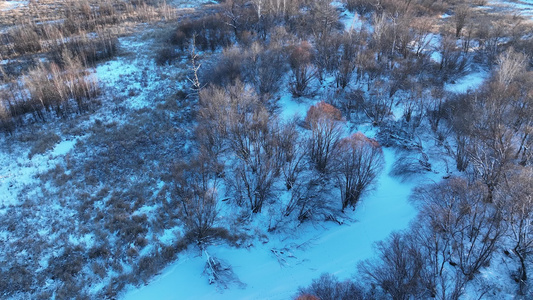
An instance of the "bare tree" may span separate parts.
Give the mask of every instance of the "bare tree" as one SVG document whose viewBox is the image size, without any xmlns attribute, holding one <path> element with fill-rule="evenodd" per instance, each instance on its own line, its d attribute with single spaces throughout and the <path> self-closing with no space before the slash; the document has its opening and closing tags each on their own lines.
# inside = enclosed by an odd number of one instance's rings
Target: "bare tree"
<svg viewBox="0 0 533 300">
<path fill-rule="evenodd" d="M 441 183 L 418 189 L 415 194 L 414 199 L 420 206 L 422 216 L 426 219 L 425 224 L 430 227 L 438 239 L 446 243 L 441 244 L 446 248 L 440 252 L 447 255 L 445 251 L 450 252 L 449 256 L 442 256 L 438 274 L 442 273 L 442 265 L 446 259 L 451 265 L 456 266 L 467 279 L 472 279 L 479 270 L 489 262 L 497 244 L 503 233 L 501 210 L 497 206 L 486 202 L 487 190 L 483 183 L 470 183 L 463 179 L 453 178 Z"/>
<path fill-rule="evenodd" d="M 426 106 L 425 99 L 429 98 L 421 84 L 417 83 L 413 83 L 406 97 L 400 101 L 403 101 L 404 107 L 403 117 L 405 121 L 413 132 L 421 123 L 424 115 L 426 111 Z"/>
<path fill-rule="evenodd" d="M 519 76 L 525 73 L 528 60 L 527 56 L 521 53 L 515 52 L 513 48 L 509 48 L 509 49 L 500 55 L 497 59 L 497 64 L 500 66 L 496 73 L 496 80 L 501 84 L 507 87 Z"/>
<path fill-rule="evenodd" d="M 360 199 L 361 195 L 369 189 L 383 169 L 384 161 L 383 153 L 380 145 L 376 140 L 368 138 L 361 133 L 356 133 L 341 140 L 335 150 L 335 169 L 341 193 L 342 205 L 342 210 L 350 206 L 354 209 Z"/>
<path fill-rule="evenodd" d="M 297 97 L 303 96 L 306 92 L 311 81 L 316 77 L 317 73 L 316 67 L 312 63 L 314 54 L 312 47 L 308 42 L 304 41 L 297 45 L 292 45 L 289 49 L 289 64 L 291 68 L 293 76 L 293 80 L 290 84 L 290 89 L 293 95 Z"/>
<path fill-rule="evenodd" d="M 461 33 L 461 32 L 465 26 L 469 17 L 471 16 L 472 12 L 471 8 L 468 5 L 464 4 L 457 7 L 456 7 L 454 12 L 455 30 L 455 36 L 456 38 L 460 37 Z"/>
<path fill-rule="evenodd" d="M 236 104 L 236 100 L 229 96 L 225 89 L 212 86 L 209 86 L 199 91 L 199 101 L 200 107 L 197 116 L 198 124 L 195 129 L 196 140 L 200 148 L 207 152 L 213 157 L 217 157 L 222 153 L 228 149 L 227 136 L 228 138 L 228 125 L 232 116 L 233 108 Z"/>
<path fill-rule="evenodd" d="M 338 13 L 328 0 L 319 0 L 311 2 L 307 20 L 309 29 L 311 31 L 315 41 L 315 54 L 313 58 L 314 61 L 317 66 L 319 80 L 322 81 L 323 79 L 324 72 L 332 72 L 336 67 L 338 63 L 338 54 L 341 40 L 339 35 L 334 32 L 334 28 L 338 21 Z"/>
<path fill-rule="evenodd" d="M 322 178 L 316 174 L 305 174 L 309 177 L 305 180 L 301 180 L 295 183 L 293 187 L 290 191 L 290 198 L 284 207 L 284 215 L 288 217 L 289 216 L 296 212 L 298 221 L 303 222 L 307 220 L 319 219 L 317 218 L 330 216 L 334 209 L 326 200 L 322 198 L 324 189 L 325 189 Z"/>
<path fill-rule="evenodd" d="M 528 261 L 529 255 L 533 253 L 533 232 L 530 227 L 533 222 L 533 181 L 530 179 L 533 178 L 533 171 L 530 166 L 525 168 L 520 168 L 514 172 L 510 173 L 506 179 L 506 183 L 497 191 L 497 196 L 499 204 L 504 210 L 504 218 L 508 226 L 508 234 L 511 240 L 514 244 L 513 250 L 519 260 L 520 264 L 516 278 L 519 284 L 519 290 L 520 294 L 524 294 L 528 285 Z"/>
<path fill-rule="evenodd" d="M 413 40 L 414 44 L 414 49 L 415 55 L 418 57 L 422 55 L 424 50 L 428 48 L 428 47 L 431 42 L 431 29 L 436 21 L 432 18 L 426 17 L 420 18 L 414 18 L 411 26 L 413 31 L 414 36 Z"/>
<path fill-rule="evenodd" d="M 242 72 L 246 74 L 245 77 L 249 82 L 253 84 L 258 94 L 263 98 L 267 98 L 278 91 L 285 74 L 289 70 L 286 58 L 281 47 L 275 46 L 271 46 L 265 49 L 257 43 L 253 43 L 250 51 L 254 52 L 254 54 L 248 56 L 248 60 L 246 63 L 246 69 Z"/>
<path fill-rule="evenodd" d="M 317 41 L 315 46 L 316 52 L 314 56 L 314 62 L 317 67 L 317 72 L 319 80 L 322 82 L 325 73 L 330 73 L 337 69 L 339 65 L 339 49 L 341 45 L 341 37 L 336 34 L 328 34 L 322 37 Z"/>
<path fill-rule="evenodd" d="M 205 154 L 201 154 L 190 161 L 182 161 L 177 164 L 174 170 L 174 178 L 176 186 L 174 198 L 178 207 L 178 218 L 181 219 L 192 238 L 200 245 L 205 244 L 218 215 L 218 194 L 217 190 L 218 186 L 218 175 L 223 167 Z"/>
<path fill-rule="evenodd" d="M 360 33 L 353 29 L 344 33 L 340 38 L 340 42 L 341 52 L 336 63 L 335 62 L 336 70 L 335 74 L 337 86 L 343 89 L 348 85 L 357 66 L 358 57 L 362 51 L 366 36 L 366 33 L 363 29 Z"/>
<path fill-rule="evenodd" d="M 198 113 L 199 119 L 197 134 L 202 147 L 211 155 L 216 156 L 222 153 L 232 153 L 236 159 L 231 167 L 234 176 L 226 176 L 228 186 L 233 193 L 238 205 L 248 204 L 253 213 L 260 213 L 264 202 L 271 194 L 271 189 L 275 180 L 280 174 L 280 170 L 284 157 L 282 144 L 279 140 L 280 138 L 279 127 L 274 125 L 266 108 L 261 102 L 253 88 L 238 81 L 233 85 L 223 88 L 210 86 L 200 92 L 200 103 L 202 107 Z"/>
<path fill-rule="evenodd" d="M 392 108 L 394 103 L 395 98 L 390 95 L 391 88 L 389 84 L 382 81 L 377 81 L 370 87 L 369 96 L 364 102 L 362 107 L 363 111 L 367 117 L 371 120 L 374 125 L 380 125 L 385 121 L 387 117 L 391 116 L 392 112 Z"/>
<path fill-rule="evenodd" d="M 447 81 L 460 76 L 465 70 L 468 61 L 465 56 L 463 52 L 457 47 L 456 42 L 456 38 L 449 34 L 444 33 L 440 41 L 440 44 L 438 50 L 440 52 L 441 58 L 439 69 L 439 74 L 445 82 Z"/>
<path fill-rule="evenodd" d="M 359 284 L 349 280 L 345 281 L 339 281 L 334 275 L 328 274 L 322 274 L 319 279 L 314 279 L 310 286 L 303 288 L 299 288 L 297 300 L 357 300 L 368 299 L 369 295 L 366 294 L 363 288 Z"/>
<path fill-rule="evenodd" d="M 306 116 L 305 122 L 312 132 L 308 142 L 310 158 L 320 172 L 326 172 L 329 164 L 331 153 L 339 140 L 341 133 L 341 126 L 342 116 L 340 111 L 331 105 L 324 102 L 320 102 L 309 109 Z"/>
<path fill-rule="evenodd" d="M 295 121 L 280 125 L 283 127 L 279 131 L 278 141 L 283 157 L 281 161 L 281 170 L 287 190 L 291 190 L 299 180 L 302 172 L 306 167 L 308 162 L 306 158 L 308 154 L 308 150 L 303 136 L 301 136 L 296 126 L 296 119 Z"/>
<path fill-rule="evenodd" d="M 230 184 L 233 188 L 238 203 L 248 202 L 250 208 L 253 213 L 260 213 L 264 202 L 271 194 L 271 190 L 275 180 L 280 174 L 280 161 L 282 157 L 274 126 L 271 126 L 270 116 L 268 112 L 252 89 L 242 84 L 238 84 L 229 88 L 228 96 L 236 101 L 228 113 L 231 117 L 227 120 L 228 140 L 229 148 L 238 159 L 233 168 L 234 178 L 228 178 Z"/>
<path fill-rule="evenodd" d="M 397 21 L 395 17 L 391 16 L 387 13 L 374 13 L 372 20 L 374 30 L 372 34 L 372 38 L 369 45 L 372 50 L 374 50 L 377 55 L 377 59 L 378 63 L 386 60 L 386 64 L 391 61 L 394 55 L 395 45 L 397 36 L 396 32 L 395 23 Z"/>
<path fill-rule="evenodd" d="M 413 243 L 408 235 L 394 232 L 384 241 L 380 241 L 375 244 L 375 248 L 378 258 L 364 261 L 358 265 L 359 272 L 361 272 L 371 284 L 378 286 L 388 295 L 393 299 L 404 300 L 415 298 L 424 298 L 423 290 L 422 286 L 422 273 L 424 270 L 424 259 L 417 245 Z"/>
<path fill-rule="evenodd" d="M 415 246 L 419 249 L 424 260 L 424 269 L 421 273 L 421 292 L 430 297 L 441 300 L 459 300 L 464 293 L 464 289 L 468 281 L 467 277 L 459 270 L 449 264 L 452 254 L 450 251 L 451 240 L 447 238 L 443 238 L 442 231 L 437 227 L 432 226 L 433 223 L 428 222 L 432 216 L 426 215 L 427 211 L 422 211 L 415 222 L 413 222 L 410 231 Z"/>
</svg>

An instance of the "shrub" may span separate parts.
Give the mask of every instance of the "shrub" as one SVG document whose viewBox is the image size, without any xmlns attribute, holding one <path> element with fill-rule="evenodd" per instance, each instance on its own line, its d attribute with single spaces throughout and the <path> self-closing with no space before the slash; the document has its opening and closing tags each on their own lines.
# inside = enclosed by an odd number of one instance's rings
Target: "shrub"
<svg viewBox="0 0 533 300">
<path fill-rule="evenodd" d="M 426 154 L 420 151 L 418 155 L 414 156 L 410 156 L 406 154 L 401 155 L 395 162 L 392 167 L 391 175 L 396 176 L 402 177 L 403 179 L 407 179 L 422 173 L 426 172 L 431 171 L 431 165 Z"/>
<path fill-rule="evenodd" d="M 185 49 L 189 42 L 194 38 L 196 47 L 200 50 L 204 51 L 209 50 L 213 51 L 221 47 L 223 48 L 231 45 L 234 37 L 226 19 L 221 13 L 216 13 L 197 17 L 197 18 L 182 21 L 176 30 L 176 33 L 171 36 L 171 42 L 176 45 L 181 49 Z"/>
<path fill-rule="evenodd" d="M 30 53 L 34 53 L 38 52 L 42 50 L 41 41 L 40 37 L 35 30 L 34 25 L 19 25 L 14 27 L 9 35 L 10 40 L 13 44 L 13 48 L 16 53 L 20 55 Z"/>
<path fill-rule="evenodd" d="M 314 279 L 309 287 L 300 288 L 296 297 L 296 300 L 313 300 L 317 299 L 324 300 L 356 300 L 369 299 L 362 287 L 352 281 L 348 281 L 340 282 L 334 275 L 328 274 L 322 274 L 318 279 Z"/>
<path fill-rule="evenodd" d="M 200 78 L 202 83 L 210 84 L 209 83 L 224 87 L 235 84 L 238 80 L 242 79 L 241 75 L 243 67 L 243 63 L 246 59 L 246 55 L 243 50 L 237 47 L 231 47 L 233 48 L 224 49 L 221 55 L 217 55 L 213 61 L 213 63 L 205 68 L 201 69 Z"/>
<path fill-rule="evenodd" d="M 174 197 L 177 200 L 175 204 L 180 211 L 179 217 L 192 236 L 193 240 L 198 243 L 202 243 L 209 236 L 210 230 L 213 226 L 218 214 L 217 203 L 218 205 L 216 165 L 204 156 L 192 160 L 191 162 L 183 162 L 177 165 L 175 175 L 176 191 Z"/>
<path fill-rule="evenodd" d="M 163 47 L 157 51 L 156 62 L 157 65 L 163 65 L 172 63 L 178 56 L 178 55 L 174 49 L 170 47 Z"/>
<path fill-rule="evenodd" d="M 52 275 L 52 279 L 56 279 L 65 282 L 75 282 L 75 278 L 82 269 L 86 261 L 84 254 L 80 246 L 70 247 L 72 246 L 66 246 L 63 254 L 56 258 L 50 260 L 48 269 L 49 269 Z"/>
<path fill-rule="evenodd" d="M 361 133 L 356 133 L 346 138 L 340 140 L 335 152 L 336 161 L 335 166 L 341 194 L 342 204 L 342 210 L 349 206 L 355 207 L 361 197 L 370 187 L 375 181 L 377 177 L 382 170 L 384 165 L 384 157 L 381 147 L 377 141 L 369 138 Z"/>
<path fill-rule="evenodd" d="M 263 49 L 254 57 L 247 56 L 248 61 L 246 67 L 247 74 L 246 79 L 254 84 L 257 92 L 260 96 L 271 95 L 279 91 L 284 75 L 288 71 L 288 67 L 286 58 L 282 48 L 274 48 Z"/>
<path fill-rule="evenodd" d="M 88 252 L 88 256 L 90 259 L 103 258 L 105 259 L 109 257 L 111 253 L 107 245 L 101 244 L 103 245 L 96 245 L 91 248 Z"/>
<path fill-rule="evenodd" d="M 326 172 L 331 154 L 337 143 L 342 132 L 341 122 L 342 120 L 342 114 L 338 109 L 322 101 L 315 105 L 311 106 L 307 113 L 305 120 L 306 125 L 311 129 L 311 135 L 309 139 L 309 152 L 311 161 L 315 163 L 316 168 L 321 172 Z"/>
<path fill-rule="evenodd" d="M 297 98 L 306 94 L 310 82 L 316 77 L 317 73 L 316 68 L 312 64 L 314 55 L 312 46 L 307 42 L 305 41 L 296 45 L 291 45 L 288 50 L 289 52 L 289 63 L 293 76 L 290 86 L 291 93 Z"/>
</svg>

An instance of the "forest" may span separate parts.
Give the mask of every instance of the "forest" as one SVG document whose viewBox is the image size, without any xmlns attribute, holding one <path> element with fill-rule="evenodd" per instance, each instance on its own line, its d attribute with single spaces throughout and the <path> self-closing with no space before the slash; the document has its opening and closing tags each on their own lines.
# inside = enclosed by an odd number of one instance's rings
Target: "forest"
<svg viewBox="0 0 533 300">
<path fill-rule="evenodd" d="M 33 1 L 0 3 L 0 265 L 0 297 L 8 299 L 133 299 L 137 289 L 149 288 L 169 266 L 180 269 L 180 262 L 202 261 L 201 274 L 208 294 L 178 286 L 174 299 L 240 299 L 252 288 L 238 262 L 223 258 L 224 251 L 268 252 L 269 259 L 286 272 L 304 266 L 286 290 L 264 299 L 532 299 L 533 207 L 533 15 L 529 1 L 437 0 L 236 0 L 214 1 L 105 0 Z M 414 211 L 405 225 L 388 231 L 385 238 L 372 244 L 372 254 L 348 261 L 349 275 L 332 268 L 305 268 L 306 261 L 297 257 L 313 247 L 309 232 L 327 236 L 364 223 L 360 214 L 380 190 L 389 190 L 391 203 L 395 201 L 392 179 L 410 194 L 403 205 Z M 342 252 L 351 252 L 347 242 L 319 246 Z"/>
</svg>

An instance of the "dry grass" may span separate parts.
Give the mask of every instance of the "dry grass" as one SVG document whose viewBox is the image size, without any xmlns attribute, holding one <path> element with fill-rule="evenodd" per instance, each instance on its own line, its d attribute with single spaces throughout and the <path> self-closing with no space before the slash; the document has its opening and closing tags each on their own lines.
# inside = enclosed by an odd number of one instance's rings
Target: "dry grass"
<svg viewBox="0 0 533 300">
<path fill-rule="evenodd" d="M 138 210 L 145 206 L 158 206 L 167 201 L 165 193 L 156 193 L 154 189 L 162 182 L 168 182 L 170 165 L 187 139 L 185 128 L 191 119 L 178 116 L 182 106 L 166 95 L 159 95 L 149 98 L 161 104 L 137 111 L 129 107 L 127 101 L 106 101 L 109 91 L 115 92 L 114 87 L 98 91 L 99 83 L 94 81 L 84 66 L 90 63 L 90 55 L 83 54 L 85 61 L 79 60 L 72 66 L 72 53 L 88 52 L 101 56 L 100 45 L 94 46 L 95 36 L 78 29 L 72 29 L 72 35 L 62 43 L 50 43 L 66 31 L 58 27 L 45 34 L 36 23 L 32 29 L 41 37 L 41 49 L 21 55 L 12 52 L 9 58 L 12 63 L 0 77 L 9 82 L 11 88 L 1 92 L 0 124 L 7 132 L 9 127 L 25 124 L 10 137 L 5 137 L 5 142 L 28 148 L 30 157 L 40 153 L 49 153 L 57 143 L 59 131 L 63 137 L 83 136 L 72 151 L 49 170 L 37 175 L 41 184 L 24 188 L 19 195 L 18 205 L 1 208 L 0 228 L 8 229 L 9 240 L 0 242 L 0 296 L 26 299 L 49 298 L 53 295 L 58 298 L 96 298 L 115 297 L 127 283 L 145 282 L 164 265 L 176 258 L 176 254 L 186 247 L 182 245 L 158 242 L 157 237 L 167 229 L 177 226 L 177 219 L 167 209 L 158 209 L 153 214 L 139 214 Z M 109 36 L 104 42 L 121 35 L 142 20 L 161 21 L 161 12 L 139 2 L 136 8 L 114 7 L 116 14 L 123 11 L 131 14 L 131 18 L 119 19 L 119 23 L 107 22 L 100 32 Z M 88 287 L 102 283 L 106 286 L 97 295 L 87 293 Z M 102 101 L 102 107 L 94 107 L 86 95 L 93 95 Z M 106 121 L 116 116 L 104 109 L 111 109 L 128 123 Z M 127 266 L 146 265 L 146 270 L 134 270 L 131 274 Z M 41 64 L 31 64 L 32 56 L 49 62 Z M 97 113 L 104 121 L 93 121 L 91 116 Z M 44 11 L 40 19 L 53 18 Z M 58 116 L 62 117 L 61 122 L 49 122 Z M 104 15 L 112 15 L 112 9 L 108 7 Z M 117 272 L 116 277 L 109 278 L 109 272 Z M 15 69 L 16 60 L 24 65 Z M 84 112 L 73 119 L 73 113 Z M 146 39 L 156 38 L 152 32 Z M 17 77 L 25 74 L 25 81 Z M 64 84 L 74 81 L 75 85 Z M 10 72 L 18 68 L 20 72 Z"/>
<path fill-rule="evenodd" d="M 59 1 L 34 1 L 3 12 L 3 16 L 0 20 L 0 59 L 8 62 L 0 66 L 0 85 L 5 85 L 0 91 L 0 130 L 11 134 L 17 126 L 24 123 L 25 115 L 31 114 L 34 120 L 43 121 L 51 119 L 50 114 L 60 117 L 68 116 L 73 112 L 81 113 L 91 109 L 91 102 L 99 95 L 98 82 L 86 72 L 86 67 L 114 56 L 117 52 L 117 38 L 134 30 L 139 23 L 152 23 L 177 19 L 177 11 L 164 1 L 154 0 L 149 1 L 91 0 L 79 0 Z"/>
<path fill-rule="evenodd" d="M 52 149 L 61 139 L 57 134 L 50 132 L 40 135 L 40 136 L 36 143 L 34 144 L 29 153 L 28 156 L 30 158 L 36 154 L 40 154 L 44 153 L 48 150 Z"/>
<path fill-rule="evenodd" d="M 118 273 L 98 297 L 115 296 L 128 283 L 146 282 L 165 265 L 176 258 L 176 254 L 186 248 L 186 243 L 166 244 L 154 240 L 153 236 L 161 234 L 167 229 L 177 226 L 174 206 L 156 210 L 149 215 L 137 213 L 142 206 L 158 206 L 168 201 L 165 193 L 155 193 L 153 189 L 162 178 L 169 178 L 170 166 L 175 156 L 182 156 L 179 152 L 183 142 L 188 139 L 178 127 L 188 126 L 182 119 L 173 117 L 172 111 L 145 109 L 137 112 L 127 111 L 130 124 L 96 123 L 91 130 L 93 134 L 75 147 L 74 154 L 40 176 L 41 183 L 37 194 L 22 202 L 20 206 L 7 207 L 0 221 L 0 228 L 8 229 L 10 240 L 0 245 L 0 260 L 9 259 L 14 267 L 0 266 L 0 291 L 2 295 L 33 298 L 39 294 L 55 293 L 65 298 L 86 296 L 87 286 L 109 279 L 106 275 L 112 270 Z M 55 145 L 54 134 L 37 133 L 21 135 L 19 139 L 35 146 L 33 152 L 44 152 Z M 135 266 L 131 274 L 123 268 L 125 264 Z M 151 247 L 147 255 L 140 255 L 140 250 Z M 90 236 L 91 246 L 83 241 L 86 235 Z M 72 244 L 72 237 L 81 240 L 81 244 Z M 39 261 L 47 262 L 43 269 Z M 26 257 L 26 261 L 13 258 Z M 58 253 L 54 259 L 50 253 Z"/>
</svg>

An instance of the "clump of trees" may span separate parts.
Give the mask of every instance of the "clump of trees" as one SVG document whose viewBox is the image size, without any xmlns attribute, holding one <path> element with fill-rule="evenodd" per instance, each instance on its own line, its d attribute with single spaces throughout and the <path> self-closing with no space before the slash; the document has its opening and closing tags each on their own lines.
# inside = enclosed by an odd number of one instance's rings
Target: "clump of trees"
<svg viewBox="0 0 533 300">
<path fill-rule="evenodd" d="M 280 160 L 283 154 L 277 133 L 270 123 L 270 115 L 253 90 L 240 82 L 226 90 L 222 88 L 212 86 L 200 92 L 200 101 L 204 107 L 200 110 L 200 124 L 198 129 L 200 145 L 215 155 L 232 153 L 235 158 L 235 163 L 232 167 L 233 177 L 227 182 L 233 189 L 236 202 L 240 205 L 248 203 L 250 210 L 254 213 L 259 213 L 266 199 L 270 196 L 273 184 L 280 174 Z"/>
<path fill-rule="evenodd" d="M 392 234 L 386 241 L 380 242 L 375 246 L 380 258 L 361 263 L 360 270 L 367 280 L 380 287 L 383 292 L 393 297 L 412 297 L 419 298 L 432 297 L 457 299 L 463 295 L 465 287 L 479 272 L 481 268 L 488 265 L 504 235 L 505 229 L 501 207 L 487 201 L 488 193 L 480 182 L 471 182 L 458 178 L 452 178 L 442 183 L 420 188 L 415 193 L 414 200 L 420 209 L 420 214 L 410 231 Z"/>
<path fill-rule="evenodd" d="M 528 117 L 523 114 L 530 108 L 531 96 L 526 86 L 530 76 L 526 65 L 527 57 L 511 48 L 500 54 L 497 60 L 499 64 L 489 79 L 477 90 L 453 97 L 430 108 L 438 108 L 429 114 L 435 127 L 447 127 L 448 132 L 452 133 L 450 142 L 444 146 L 455 160 L 457 170 L 464 172 L 460 176 L 448 178 L 438 183 L 422 186 L 414 190 L 413 203 L 419 208 L 419 215 L 407 231 L 393 233 L 388 239 L 375 244 L 378 257 L 360 263 L 358 267 L 359 275 L 371 289 L 372 294 L 396 299 L 417 298 L 461 299 L 468 287 L 477 284 L 474 280 L 484 268 L 492 264 L 496 253 L 504 256 L 514 266 L 510 277 L 517 283 L 516 292 L 520 295 L 531 293 L 529 279 L 530 265 L 531 237 L 525 226 L 530 223 L 531 177 L 531 164 L 527 153 L 529 136 Z M 403 172 L 414 164 L 406 162 L 392 167 L 397 172 Z M 415 171 L 425 164 L 428 158 L 424 158 Z M 479 290 L 480 295 L 489 292 L 486 288 Z"/>
<path fill-rule="evenodd" d="M 302 133 L 295 121 L 283 122 L 272 116 L 252 87 L 238 81 L 233 85 L 219 87 L 212 85 L 201 90 L 199 94 L 200 109 L 197 116 L 196 141 L 199 152 L 205 153 L 215 161 L 226 161 L 231 163 L 219 163 L 218 174 L 224 174 L 226 187 L 236 205 L 245 208 L 252 213 L 260 213 L 265 204 L 274 202 L 275 196 L 281 192 L 278 187 L 281 182 L 290 196 L 287 202 L 281 204 L 285 216 L 290 216 L 293 212 L 297 212 L 297 218 L 301 221 L 309 218 L 329 205 L 319 200 L 325 183 L 332 179 L 337 178 L 341 193 L 341 204 L 342 210 L 349 206 L 354 207 L 364 193 L 372 186 L 384 163 L 382 151 L 378 142 L 359 133 L 343 139 L 343 120 L 341 112 L 333 106 L 324 102 L 311 106 L 303 123 L 308 130 Z"/>
<path fill-rule="evenodd" d="M 517 283 L 516 293 L 520 295 L 530 295 L 531 236 L 525 226 L 530 223 L 531 177 L 531 162 L 529 152 L 529 111 L 531 102 L 529 60 L 528 56 L 511 48 L 502 47 L 495 51 L 500 53 L 492 60 L 497 63 L 489 79 L 479 89 L 455 96 L 445 95 L 438 89 L 431 91 L 432 102 L 417 100 L 425 97 L 416 86 L 411 86 L 413 99 L 406 99 L 403 123 L 413 123 L 412 117 L 426 118 L 447 152 L 455 160 L 456 168 L 463 174 L 445 179 L 438 183 L 418 187 L 413 194 L 413 202 L 419 210 L 419 215 L 407 230 L 391 234 L 386 240 L 376 243 L 377 257 L 361 262 L 358 266 L 358 278 L 368 286 L 364 291 L 376 297 L 399 299 L 418 298 L 459 299 L 464 296 L 468 287 L 479 283 L 475 280 L 486 267 L 496 262 L 494 258 L 496 254 L 503 256 L 512 267 L 511 278 Z M 408 127 L 398 126 L 384 118 L 380 121 L 394 129 L 383 131 L 404 148 L 416 153 L 393 165 L 393 174 L 418 173 L 432 168 L 420 142 L 407 142 L 417 126 L 423 126 L 419 119 Z M 471 59 L 465 50 L 459 50 L 455 38 L 440 43 L 450 45 L 443 48 L 441 67 L 456 70 L 462 70 L 461 62 Z M 335 290 L 330 288 L 324 296 L 322 290 L 314 289 L 316 282 L 301 292 L 302 297 L 335 297 Z M 454 28 L 459 38 L 466 39 L 469 32 L 466 23 Z M 479 297 L 489 292 L 489 287 L 478 287 Z M 462 12 L 458 10 L 456 14 L 465 13 L 464 18 L 468 18 L 474 11 Z M 353 103 L 355 107 L 365 101 L 363 96 L 359 102 Z M 439 131 L 448 133 L 448 137 L 439 136 Z M 348 161 L 344 157 L 340 159 L 346 166 Z M 391 88 L 382 85 L 381 90 Z M 350 152 L 345 149 L 341 153 Z"/>
<path fill-rule="evenodd" d="M 464 295 L 466 286 L 473 284 L 472 279 L 476 277 L 480 270 L 491 263 L 492 257 L 505 242 L 508 233 L 517 238 L 517 249 L 529 249 L 529 238 L 519 229 L 523 223 L 517 222 L 505 223 L 514 209 L 500 204 L 488 201 L 488 191 L 481 182 L 455 177 L 439 183 L 421 187 L 416 190 L 413 197 L 414 203 L 421 212 L 408 230 L 391 234 L 386 240 L 376 243 L 375 248 L 377 257 L 363 261 L 358 266 L 359 275 L 368 288 L 362 291 L 395 299 L 418 298 L 458 299 Z M 528 269 L 521 262 L 521 256 L 517 254 L 519 265 L 520 291 L 524 291 L 527 274 L 521 272 Z M 528 214 L 524 209 L 523 200 L 511 196 L 521 209 L 517 220 Z M 303 291 L 312 290 L 310 294 L 318 296 L 319 291 L 313 288 L 314 284 Z M 513 224 L 513 229 L 509 230 L 508 224 Z M 508 197 L 499 200 L 509 201 Z M 334 290 L 328 290 L 330 296 Z"/>
</svg>

